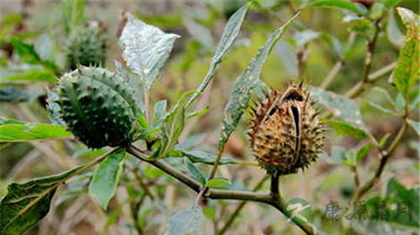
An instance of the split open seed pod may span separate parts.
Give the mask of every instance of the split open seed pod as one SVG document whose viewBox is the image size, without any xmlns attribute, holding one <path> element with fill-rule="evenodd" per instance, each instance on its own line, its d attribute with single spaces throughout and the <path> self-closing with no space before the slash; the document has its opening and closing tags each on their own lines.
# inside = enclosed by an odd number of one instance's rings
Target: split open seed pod
<svg viewBox="0 0 420 235">
<path fill-rule="evenodd" d="M 319 120 L 317 111 L 314 107 L 314 102 L 310 99 L 308 91 L 303 89 L 302 85 L 290 84 L 284 93 L 274 89 L 270 94 L 266 94 L 266 98 L 258 102 L 254 111 L 248 133 L 250 138 L 253 153 L 260 165 L 271 175 L 283 175 L 295 173 L 301 168 L 304 169 L 317 159 L 319 154 L 322 150 L 325 130 L 323 123 Z"/>
</svg>

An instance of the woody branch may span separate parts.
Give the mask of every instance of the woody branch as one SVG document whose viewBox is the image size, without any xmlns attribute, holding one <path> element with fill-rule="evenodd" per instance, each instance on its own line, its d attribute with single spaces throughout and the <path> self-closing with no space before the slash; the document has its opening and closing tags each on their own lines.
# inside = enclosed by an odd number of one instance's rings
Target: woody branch
<svg viewBox="0 0 420 235">
<path fill-rule="evenodd" d="M 208 189 L 207 193 L 202 195 L 203 197 L 212 199 L 223 200 L 232 200 L 253 201 L 262 203 L 267 204 L 272 206 L 282 213 L 285 204 L 283 200 L 280 196 L 274 196 L 270 193 L 259 193 L 246 191 L 230 190 L 226 190 Z M 204 186 L 194 179 L 190 177 L 182 172 L 174 168 L 170 165 L 160 160 L 149 160 L 146 154 L 134 146 L 130 144 L 126 149 L 128 153 L 129 153 L 140 160 L 150 164 L 156 167 L 175 178 L 182 183 L 197 193 L 200 193 Z M 299 226 L 306 234 L 316 234 L 316 229 L 310 222 Z"/>
</svg>

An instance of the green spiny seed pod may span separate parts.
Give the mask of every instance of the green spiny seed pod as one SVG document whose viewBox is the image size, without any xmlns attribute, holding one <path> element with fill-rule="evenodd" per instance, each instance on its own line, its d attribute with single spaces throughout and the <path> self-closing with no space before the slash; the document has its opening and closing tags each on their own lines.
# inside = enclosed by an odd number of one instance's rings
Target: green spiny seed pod
<svg viewBox="0 0 420 235">
<path fill-rule="evenodd" d="M 77 68 L 77 65 L 81 65 L 88 66 L 94 65 L 96 66 L 105 64 L 106 58 L 106 44 L 101 31 L 100 27 L 96 24 L 91 25 L 86 27 L 80 27 L 75 29 L 71 32 L 66 45 L 66 64 L 67 68 L 73 70 Z"/>
<path fill-rule="evenodd" d="M 132 139 L 136 117 L 137 110 L 132 91 L 121 77 L 103 68 L 89 67 L 84 67 L 63 75 L 59 81 L 58 92 L 59 97 L 57 102 L 60 106 L 60 115 L 67 125 L 68 129 L 74 134 L 76 138 L 91 148 L 100 148 L 104 146 L 119 146 L 129 143 Z"/>
<path fill-rule="evenodd" d="M 314 102 L 310 100 L 308 91 L 302 89 L 301 85 L 296 85 L 292 84 L 283 95 L 278 90 L 273 90 L 270 94 L 266 94 L 266 99 L 259 103 L 253 115 L 248 133 L 250 138 L 253 153 L 261 166 L 266 169 L 269 174 L 274 175 L 282 175 L 296 173 L 299 168 L 307 168 L 312 162 L 316 160 L 323 147 L 324 133 L 323 125 L 319 120 L 317 116 L 318 113 L 313 106 Z"/>
</svg>

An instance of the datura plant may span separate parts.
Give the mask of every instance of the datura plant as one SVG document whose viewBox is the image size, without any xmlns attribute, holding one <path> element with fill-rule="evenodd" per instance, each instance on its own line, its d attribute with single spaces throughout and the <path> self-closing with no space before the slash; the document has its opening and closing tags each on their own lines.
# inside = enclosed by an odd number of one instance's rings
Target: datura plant
<svg viewBox="0 0 420 235">
<path fill-rule="evenodd" d="M 83 218 L 107 218 L 94 226 L 97 233 L 108 233 L 107 228 L 120 234 L 156 234 L 160 232 L 166 235 L 207 234 L 203 226 L 214 228 L 214 234 L 225 234 L 246 203 L 261 203 L 266 205 L 264 213 L 277 222 L 266 230 L 278 235 L 289 229 L 281 226 L 294 226 L 306 234 L 329 233 L 333 230 L 322 230 L 326 222 L 321 218 L 302 217 L 295 205 L 310 207 L 299 203 L 291 205 L 285 201 L 296 188 L 321 191 L 343 178 L 355 182 L 348 194 L 357 202 L 370 194 L 376 197 L 367 199 L 368 205 L 376 205 L 384 183 L 378 184 L 389 160 L 411 126 L 419 133 L 419 124 L 409 116 L 418 108 L 419 48 L 419 16 L 406 8 L 395 8 L 398 1 L 377 1 L 371 9 L 351 1 L 305 1 L 301 6 L 293 8 L 299 1 L 276 5 L 276 9 L 291 6 L 280 19 L 256 0 L 249 2 L 236 10 L 226 22 L 217 45 L 213 43 L 213 35 L 204 26 L 186 20 L 186 27 L 198 39 L 186 47 L 186 54 L 172 56 L 175 62 L 168 67 L 168 72 L 176 66 L 183 67 L 172 74 L 161 78 L 182 77 L 182 88 L 176 89 L 174 83 L 161 82 L 158 88 L 163 92 L 155 94 L 153 89 L 179 35 L 165 32 L 127 12 L 122 13 L 117 33 L 122 53 L 121 60 L 110 66 L 105 64 L 107 48 L 99 25 L 83 23 L 83 0 L 63 0 L 67 36 L 63 64 L 58 65 L 37 53 L 35 46 L 14 35 L 9 40 L 14 49 L 13 63 L 20 60 L 31 69 L 20 75 L 14 64 L 12 75 L 1 75 L 1 84 L 26 79 L 31 82 L 49 82 L 46 109 L 38 104 L 37 116 L 25 105 L 11 106 L 11 111 L 24 111 L 24 116 L 49 118 L 51 123 L 26 122 L 9 118 L 0 118 L 0 150 L 17 142 L 30 142 L 36 151 L 29 160 L 16 161 L 19 169 L 32 164 L 39 153 L 44 153 L 49 161 L 42 161 L 42 167 L 33 167 L 44 172 L 53 166 L 52 172 L 63 169 L 62 173 L 23 182 L 10 182 L 0 202 L 0 235 L 22 234 L 40 221 L 52 210 L 51 216 L 64 215 L 62 224 L 54 233 L 48 221 L 61 221 L 56 217 L 47 218 L 38 229 L 46 234 L 70 234 L 68 220 L 79 215 L 77 211 L 86 210 Z M 395 99 L 384 90 L 377 89 L 396 107 L 393 111 L 370 101 L 362 102 L 393 114 L 393 118 L 401 120 L 401 128 L 377 139 L 379 133 L 372 134 L 364 123 L 356 96 L 370 91 L 377 80 L 392 72 L 388 90 L 394 90 Z M 313 31 L 306 27 L 307 20 L 300 19 L 301 11 L 321 7 L 341 8 L 351 35 L 345 47 L 333 35 Z M 390 34 L 401 50 L 397 61 L 375 72 L 370 71 L 376 58 L 373 54 L 378 38 L 383 36 L 383 18 L 392 13 L 387 30 L 398 14 L 407 30 L 405 40 L 396 40 L 395 34 Z M 314 39 L 323 40 L 333 54 L 328 60 L 338 59 L 337 63 L 319 87 L 313 87 L 320 74 L 312 75 L 305 71 L 310 47 L 308 43 Z M 365 66 L 352 72 L 364 71 L 359 81 L 343 95 L 326 90 L 343 67 L 361 62 L 347 63 L 350 53 L 363 51 L 364 43 L 353 43 L 356 39 L 367 44 Z M 265 37 L 260 34 L 269 28 L 249 24 L 247 28 L 259 30 L 239 36 L 253 38 L 253 44 L 235 42 L 251 4 L 254 10 L 275 18 L 269 22 L 284 23 Z M 396 206 L 391 213 L 396 215 L 397 200 L 418 200 L 418 190 L 407 189 L 394 179 L 389 182 L 383 201 Z M 263 74 L 264 66 L 273 50 L 286 58 L 284 64 L 297 64 L 288 76 L 277 76 L 286 66 L 278 68 L 276 62 L 271 65 L 271 75 Z M 234 81 L 229 96 L 225 91 L 229 76 L 221 75 L 212 89 L 208 90 L 220 63 L 226 63 L 221 72 L 233 66 L 235 73 L 240 65 L 244 68 Z M 189 207 L 175 213 L 169 209 L 176 199 L 175 190 L 191 189 L 194 193 Z M 296 179 L 302 182 L 317 174 L 315 164 L 317 160 L 326 172 L 337 175 L 334 179 L 316 175 L 316 187 L 295 186 Z M 203 121 L 207 112 L 214 113 L 222 109 L 210 109 L 205 105 L 216 105 L 209 92 L 226 102 L 222 115 L 215 115 L 215 126 Z M 349 144 L 360 143 L 348 152 L 344 147 L 327 149 L 334 140 L 328 137 L 334 134 L 354 138 Z M 196 82 L 199 72 L 188 73 L 190 62 L 202 72 L 204 60 L 209 62 L 208 69 L 199 85 L 190 89 L 187 83 L 189 76 Z M 342 214 L 332 217 L 336 231 L 355 234 L 352 224 L 344 222 Z M 419 223 L 396 218 L 391 225 L 418 228 Z M 379 156 L 370 158 L 378 167 L 360 168 L 362 160 L 370 154 Z M 236 139 L 249 146 L 240 146 L 240 157 L 230 157 Z M 214 129 L 211 134 L 189 136 L 192 131 L 200 132 L 201 128 Z M 251 52 L 253 56 L 248 63 L 231 63 Z M 78 204 L 65 213 L 58 211 L 67 208 L 68 200 L 77 200 Z M 286 219 L 281 223 L 269 211 L 284 213 Z M 0 98 L 17 89 L 0 88 Z M 172 97 L 175 92 L 177 99 L 154 101 L 160 97 Z M 147 22 L 178 21 L 169 17 Z M 14 169 L 6 177 L 14 180 L 18 170 Z M 241 201 L 233 211 L 229 205 L 233 200 Z M 243 180 L 245 174 L 236 174 L 232 169 L 246 171 L 247 181 Z M 245 189 L 249 183 L 257 182 L 253 191 Z M 312 202 L 322 200 L 318 191 L 315 198 L 307 198 Z M 341 164 L 338 173 L 329 164 Z M 418 203 L 413 206 L 413 218 L 418 212 Z M 0 21 L 0 29 L 11 19 Z M 225 54 L 237 59 L 223 60 Z M 280 180 L 284 186 L 285 192 L 280 192 Z M 204 223 L 207 216 L 214 224 Z M 204 22 L 210 26 L 213 16 Z M 8 96 L 9 101 L 23 100 Z M 0 194 L 4 182 L 0 178 Z M 294 14 L 284 21 L 291 10 Z M 300 190 L 299 195 L 310 197 Z M 286 51 L 288 43 L 294 47 Z M 345 85 L 353 80 L 345 78 Z M 248 233 L 246 225 L 241 233 Z M 118 231 L 109 228 L 118 225 Z M 355 203 L 354 210 L 359 211 Z"/>
</svg>

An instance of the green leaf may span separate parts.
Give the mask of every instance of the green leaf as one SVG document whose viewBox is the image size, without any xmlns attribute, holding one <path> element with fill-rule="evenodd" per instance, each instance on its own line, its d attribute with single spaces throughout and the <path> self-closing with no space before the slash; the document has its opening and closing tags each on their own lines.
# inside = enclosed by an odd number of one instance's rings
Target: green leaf
<svg viewBox="0 0 420 235">
<path fill-rule="evenodd" d="M 160 145 L 158 149 L 152 154 L 151 159 L 159 159 L 167 156 L 172 149 L 175 145 L 184 127 L 185 117 L 185 108 L 184 106 L 186 98 L 191 94 L 197 91 L 190 91 L 183 94 L 179 99 L 177 103 L 171 112 L 165 118 L 163 122 L 161 127 L 162 131 L 160 141 Z"/>
<path fill-rule="evenodd" d="M 198 205 L 194 204 L 189 207 L 178 212 L 174 215 L 169 218 L 169 223 L 165 231 L 164 235 L 196 235 L 200 234 L 199 229 L 203 221 L 204 217 L 201 209 Z"/>
<path fill-rule="evenodd" d="M 38 69 L 34 69 L 32 70 L 28 70 L 24 71 L 21 73 L 3 76 L 0 75 L 0 84 L 4 83 L 25 82 L 52 82 L 52 83 L 57 81 L 57 79 L 53 71 L 49 70 Z"/>
<path fill-rule="evenodd" d="M 106 210 L 109 202 L 115 194 L 122 170 L 123 161 L 125 157 L 125 150 L 120 150 L 115 152 L 109 156 L 98 165 L 89 186 L 89 194 L 96 198 L 99 202 L 103 209 Z"/>
<path fill-rule="evenodd" d="M 389 10 L 388 22 L 387 20 L 386 31 L 388 40 L 395 46 L 399 48 L 403 46 L 404 42 L 404 35 L 399 28 L 396 19 L 395 14 L 393 10 L 391 10 L 390 12 Z"/>
<path fill-rule="evenodd" d="M 384 147 L 387 141 L 391 135 L 392 134 L 388 133 L 384 135 L 379 142 L 379 145 L 381 148 Z"/>
<path fill-rule="evenodd" d="M 397 6 L 402 0 L 381 0 L 381 2 L 383 2 L 387 8 L 389 8 Z"/>
<path fill-rule="evenodd" d="M 197 90 L 199 92 L 203 92 L 212 79 L 214 75 L 216 67 L 220 62 L 223 56 L 232 44 L 238 34 L 243 21 L 247 12 L 249 4 L 245 4 L 236 12 L 230 17 L 223 31 L 221 38 L 219 42 L 215 53 L 210 63 L 210 67 L 205 77 Z M 198 96 L 200 94 L 196 92 L 190 99 L 187 104 L 187 106 L 190 106 Z"/>
<path fill-rule="evenodd" d="M 221 38 L 219 42 L 214 56 L 211 61 L 220 61 L 222 57 L 226 52 L 229 48 L 235 39 L 238 34 L 243 21 L 247 12 L 249 5 L 250 4 L 245 4 L 236 12 L 230 17 L 223 31 Z"/>
<path fill-rule="evenodd" d="M 343 135 L 347 136 L 351 136 L 358 139 L 363 139 L 368 138 L 368 136 L 365 131 L 361 129 L 344 122 L 328 120 L 324 122 L 332 127 L 337 133 Z"/>
<path fill-rule="evenodd" d="M 154 106 L 154 110 L 152 118 L 152 125 L 155 125 L 161 122 L 165 117 L 166 110 L 167 104 L 167 100 L 160 100 L 162 101 L 158 101 Z"/>
<path fill-rule="evenodd" d="M 410 88 L 414 87 L 420 75 L 419 68 L 419 42 L 420 38 L 419 21 L 419 17 L 413 12 L 407 9 L 403 8 L 396 8 L 401 18 L 407 29 L 407 31 L 404 44 L 400 51 L 398 60 L 397 61 L 397 65 L 392 75 L 392 79 L 394 82 L 398 90 L 403 94 L 406 99 L 408 99 L 409 92 Z"/>
<path fill-rule="evenodd" d="M 40 57 L 36 51 L 35 50 L 33 45 L 27 44 L 22 41 L 18 40 L 19 39 L 12 38 L 11 42 L 13 46 L 14 51 L 19 55 L 21 60 L 27 63 L 32 64 L 36 64 L 40 62 Z"/>
<path fill-rule="evenodd" d="M 386 108 L 379 104 L 372 102 L 371 102 L 367 100 L 361 99 L 362 102 L 381 111 L 385 113 L 391 114 L 395 113 L 395 112 Z"/>
<path fill-rule="evenodd" d="M 281 27 L 272 33 L 266 44 L 259 49 L 256 55 L 249 63 L 246 69 L 236 80 L 227 105 L 226 106 L 224 112 L 223 127 L 219 144 L 219 151 L 221 150 L 231 134 L 235 129 L 244 111 L 248 107 L 248 103 L 251 96 L 251 92 L 258 82 L 263 65 L 272 49 L 276 43 L 295 19 L 299 16 L 299 13 L 295 15 Z"/>
<path fill-rule="evenodd" d="M 0 125 L 0 142 L 16 142 L 31 141 L 35 140 L 42 141 L 53 140 L 68 139 L 72 138 L 72 134 L 66 130 L 63 126 L 51 124 L 33 123 L 23 123 L 25 122 L 13 123 L 13 122 L 18 120 L 9 120 L 4 121 L 2 125 Z"/>
<path fill-rule="evenodd" d="M 419 136 L 420 134 L 420 122 L 417 122 L 409 119 L 407 120 L 410 125 L 415 131 Z"/>
<path fill-rule="evenodd" d="M 85 1 L 83 0 L 62 0 L 62 7 L 64 19 L 65 27 L 66 25 L 66 30 L 68 33 L 73 29 L 81 25 L 84 21 L 84 9 Z"/>
<path fill-rule="evenodd" d="M 357 152 L 356 159 L 355 158 L 357 164 L 359 162 L 367 156 L 372 146 L 372 145 L 368 143 L 368 144 L 363 145 Z"/>
<path fill-rule="evenodd" d="M 205 114 L 209 111 L 209 107 L 207 107 L 205 108 L 200 111 L 190 113 L 187 115 L 187 119 L 198 117 L 199 117 Z"/>
<path fill-rule="evenodd" d="M 6 102 L 15 103 L 24 102 L 28 101 L 31 97 L 27 92 L 14 86 L 8 86 L 4 87 L 0 87 L 0 102 Z"/>
<path fill-rule="evenodd" d="M 146 118 L 142 113 L 138 113 L 136 116 L 136 119 L 138 123 L 139 123 L 142 128 L 148 128 L 149 126 L 148 122 L 147 124 L 147 120 Z"/>
<path fill-rule="evenodd" d="M 84 166 L 79 166 L 63 173 L 56 175 L 32 180 L 21 184 L 13 183 L 8 186 L 8 194 L 0 201 L 0 234 L 21 234 L 40 220 L 48 213 L 51 201 L 55 193 L 57 188 L 70 178 L 80 173 L 84 170 Z"/>
<path fill-rule="evenodd" d="M 367 19 L 363 17 L 356 16 L 350 15 L 346 15 L 348 16 L 344 17 L 343 22 L 346 23 L 350 31 L 353 31 L 362 35 L 364 35 L 370 37 L 373 33 L 373 27 L 372 22 Z"/>
<path fill-rule="evenodd" d="M 175 34 L 167 34 L 155 27 L 147 24 L 137 19 L 128 12 L 126 16 L 128 20 L 121 34 L 120 40 L 123 50 L 123 57 L 126 62 L 128 67 L 135 73 L 139 75 L 142 82 L 148 91 L 159 74 L 161 69 L 165 63 L 169 56 L 169 54 L 173 47 L 174 42 L 179 36 Z"/>
<path fill-rule="evenodd" d="M 385 12 L 386 12 L 387 8 L 387 7 L 384 3 L 380 2 L 375 2 L 371 8 L 370 9 L 369 14 L 369 18 L 375 20 L 376 20 L 382 17 Z"/>
<path fill-rule="evenodd" d="M 312 99 L 316 101 L 330 112 L 336 117 L 363 130 L 367 129 L 366 128 L 363 122 L 360 110 L 355 101 L 353 100 L 329 91 L 324 90 L 320 88 L 314 87 L 309 87 L 310 94 Z"/>
<path fill-rule="evenodd" d="M 91 149 L 84 145 L 78 145 L 74 151 L 73 156 L 77 159 L 92 159 L 100 156 L 106 153 L 106 150 L 104 149 Z"/>
<path fill-rule="evenodd" d="M 52 61 L 42 60 L 38 53 L 36 51 L 33 45 L 25 43 L 22 41 L 15 38 L 12 38 L 11 42 L 13 46 L 14 52 L 19 55 L 20 59 L 24 62 L 29 63 L 27 64 L 41 65 L 45 68 L 50 69 L 56 71 L 58 70 L 58 68 Z"/>
<path fill-rule="evenodd" d="M 221 186 L 231 185 L 231 181 L 229 179 L 221 177 L 217 177 L 210 180 L 206 183 L 206 187 L 213 188 L 221 188 Z"/>
<path fill-rule="evenodd" d="M 419 191 L 415 189 L 408 189 L 394 178 L 391 178 L 388 183 L 385 195 L 383 198 L 378 196 L 370 199 L 366 202 L 366 206 L 370 209 L 374 209 L 375 207 L 374 203 L 380 201 L 384 200 L 386 204 L 386 208 L 390 213 L 390 219 L 387 223 L 406 227 L 419 228 L 420 226 L 420 221 L 419 214 L 420 216 L 419 203 Z M 401 214 L 396 218 L 398 210 L 398 204 L 406 208 L 406 212 Z M 402 202 L 411 202 L 411 208 L 412 217 L 410 221 L 408 211 L 408 204 Z"/>
<path fill-rule="evenodd" d="M 345 158 L 343 162 L 344 165 L 351 166 L 353 167 L 356 166 L 357 162 L 356 157 L 357 159 L 357 151 L 354 149 L 351 149 L 347 150 L 345 154 Z"/>
<path fill-rule="evenodd" d="M 197 180 L 204 185 L 205 185 L 207 181 L 206 178 L 200 170 L 187 158 L 185 158 L 184 161 L 184 163 L 187 167 L 189 171 L 193 177 L 193 178 Z"/>
<path fill-rule="evenodd" d="M 357 13 L 363 15 L 367 13 L 367 10 L 362 5 L 356 4 L 350 1 L 344 0 L 314 0 L 316 1 L 311 1 L 304 5 L 303 8 L 312 7 L 331 7 L 336 8 L 343 9 Z"/>
<path fill-rule="evenodd" d="M 178 151 L 181 151 L 181 156 L 184 156 L 194 163 L 202 163 L 210 165 L 214 164 L 216 159 L 216 155 L 210 152 L 201 150 L 196 150 L 190 151 L 182 150 L 178 149 Z M 222 165 L 232 164 L 236 164 L 237 160 L 236 159 L 225 156 L 223 156 L 220 160 L 219 164 Z"/>
</svg>

